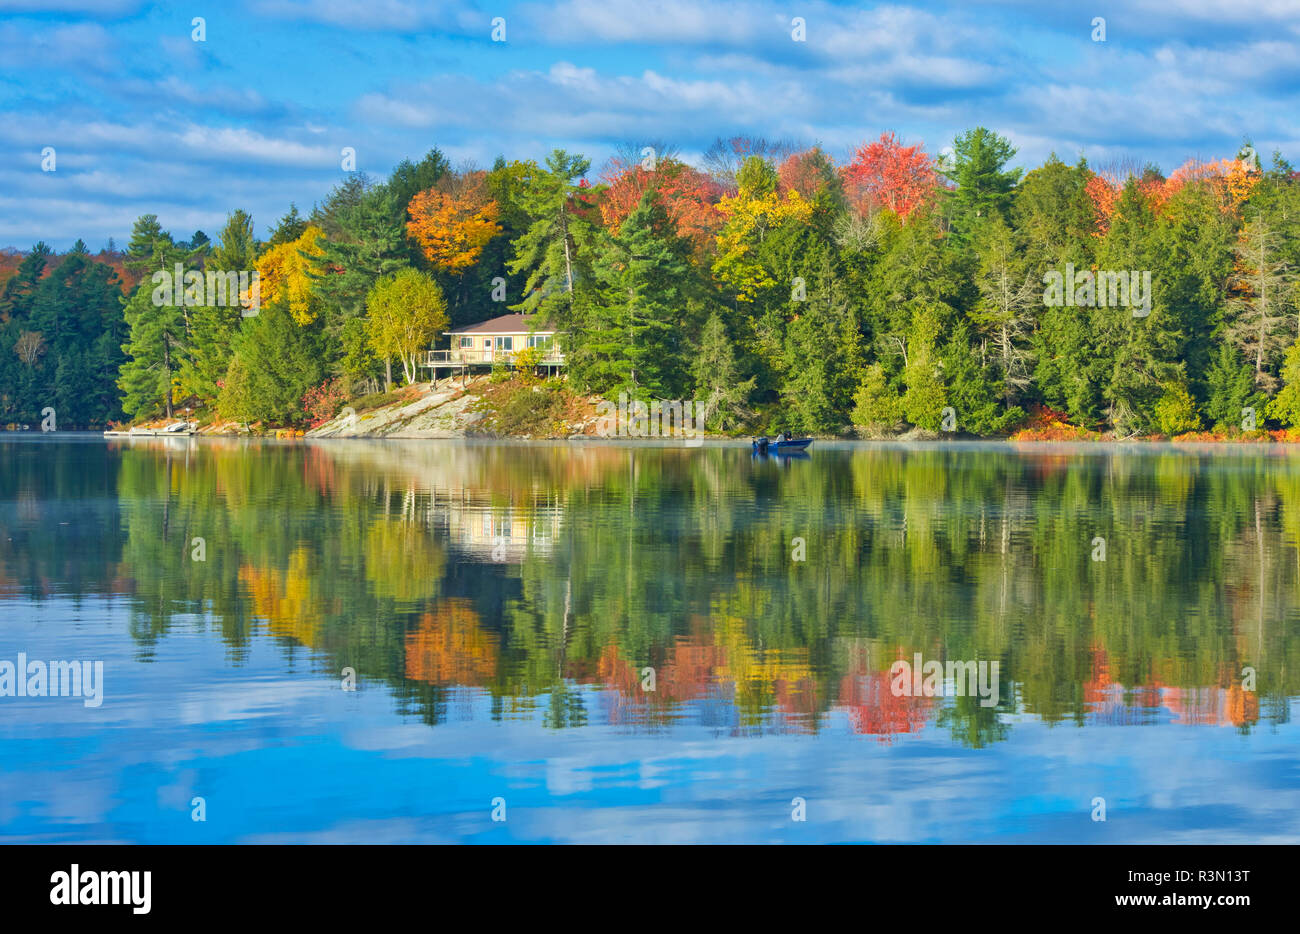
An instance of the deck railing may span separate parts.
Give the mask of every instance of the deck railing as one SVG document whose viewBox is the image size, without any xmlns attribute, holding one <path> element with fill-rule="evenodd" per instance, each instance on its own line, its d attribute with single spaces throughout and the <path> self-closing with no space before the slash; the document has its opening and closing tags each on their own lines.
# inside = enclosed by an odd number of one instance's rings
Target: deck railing
<svg viewBox="0 0 1300 934">
<path fill-rule="evenodd" d="M 441 366 L 490 365 L 499 363 L 503 365 L 514 365 L 516 356 L 523 350 L 508 351 L 491 348 L 454 348 L 450 350 L 427 350 L 424 366 L 429 367 Z M 564 354 L 555 348 L 541 348 L 542 355 L 537 359 L 537 364 L 546 366 L 563 365 L 565 361 Z"/>
</svg>

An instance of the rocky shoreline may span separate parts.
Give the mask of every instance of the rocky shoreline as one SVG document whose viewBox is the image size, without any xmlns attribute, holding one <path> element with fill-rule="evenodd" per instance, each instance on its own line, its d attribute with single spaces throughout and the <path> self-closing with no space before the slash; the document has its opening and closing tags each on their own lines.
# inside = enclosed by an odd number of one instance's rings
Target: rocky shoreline
<svg viewBox="0 0 1300 934">
<path fill-rule="evenodd" d="M 173 420 L 160 420 L 104 433 L 106 437 L 191 436 L 243 436 L 316 439 L 351 438 L 426 440 L 479 438 L 505 440 L 598 440 L 610 437 L 608 418 L 599 411 L 603 399 L 573 394 L 543 383 L 493 383 L 489 376 L 479 376 L 466 381 L 444 380 L 439 384 L 421 383 L 399 388 L 391 394 L 399 398 L 358 411 L 351 405 L 345 406 L 331 419 L 311 429 L 248 427 L 235 422 L 188 423 L 183 429 L 180 424 L 193 415 L 183 409 Z M 902 433 L 866 437 L 821 436 L 824 441 L 864 440 L 882 442 L 1002 441 L 1014 444 L 1072 443 L 1149 443 L 1173 441 L 1182 444 L 1290 444 L 1300 439 L 1288 432 L 1254 431 L 1225 436 L 1199 431 L 1175 438 L 1141 436 L 1119 439 L 1079 429 L 1057 420 L 1039 419 L 1010 436 L 985 438 L 963 432 L 939 433 L 915 426 Z M 525 430 L 499 423 L 503 407 L 539 408 L 561 396 L 559 416 Z M 703 431 L 695 437 L 712 441 L 746 441 L 731 435 Z M 665 437 L 624 437 L 620 431 L 616 440 L 663 442 Z M 540 393 L 534 406 L 532 393 Z"/>
</svg>

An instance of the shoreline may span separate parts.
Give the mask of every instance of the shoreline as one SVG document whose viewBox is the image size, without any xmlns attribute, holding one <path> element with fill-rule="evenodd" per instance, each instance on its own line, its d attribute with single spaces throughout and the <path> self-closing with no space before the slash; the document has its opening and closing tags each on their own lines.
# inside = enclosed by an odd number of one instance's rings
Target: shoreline
<svg viewBox="0 0 1300 934">
<path fill-rule="evenodd" d="M 246 441 L 275 444 L 338 442 L 400 442 L 406 444 L 422 442 L 451 442 L 470 446 L 491 445 L 522 447 L 614 447 L 664 450 L 753 449 L 750 439 L 712 436 L 688 444 L 685 439 L 584 436 L 547 438 L 470 435 L 443 437 L 418 437 L 399 434 L 331 436 L 230 433 L 202 432 L 186 433 L 104 432 L 96 430 L 62 430 L 54 432 L 0 431 L 0 440 L 84 442 L 99 441 L 118 443 L 140 441 Z M 1103 440 L 978 438 L 929 439 L 928 438 L 818 438 L 806 453 L 881 448 L 916 450 L 944 448 L 1023 451 L 1038 450 L 1065 450 L 1081 453 L 1122 449 L 1136 451 L 1220 451 L 1236 449 L 1300 450 L 1296 442 L 1271 439 L 1227 440 L 1223 441 L 1154 439 Z M 762 458 L 776 460 L 790 455 L 766 454 Z"/>
<path fill-rule="evenodd" d="M 588 442 L 661 447 L 749 447 L 757 433 L 728 434 L 655 421 L 628 423 L 622 409 L 613 421 L 609 401 L 531 382 L 496 381 L 480 376 L 465 383 L 416 383 L 386 391 L 377 405 L 361 399 L 337 409 L 331 417 L 309 427 L 281 428 L 211 419 L 211 414 L 190 406 L 179 407 L 172 419 L 156 418 L 129 426 L 111 422 L 107 430 L 92 429 L 43 432 L 36 426 L 2 425 L 0 437 L 99 435 L 106 440 L 132 440 L 138 438 L 238 438 L 279 441 L 353 439 L 423 441 L 451 440 L 523 444 Z M 1258 430 L 1228 434 L 1199 430 L 1172 437 L 1157 435 L 1117 438 L 1069 424 L 1062 414 L 1040 408 L 1011 434 L 986 436 L 913 427 L 890 435 L 859 428 L 857 434 L 813 435 L 813 451 L 830 447 L 976 445 L 997 447 L 1052 446 L 1166 447 L 1289 446 L 1300 444 L 1300 432 Z M 767 420 L 769 437 L 780 413 L 756 413 L 754 421 Z"/>
</svg>

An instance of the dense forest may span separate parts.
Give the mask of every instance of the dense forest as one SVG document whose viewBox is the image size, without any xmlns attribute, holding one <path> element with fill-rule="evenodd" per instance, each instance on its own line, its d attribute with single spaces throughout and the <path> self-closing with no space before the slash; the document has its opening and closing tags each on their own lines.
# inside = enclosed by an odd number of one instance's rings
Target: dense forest
<svg viewBox="0 0 1300 934">
<path fill-rule="evenodd" d="M 715 430 L 743 430 L 779 411 L 783 425 L 806 433 L 887 435 L 911 427 L 986 435 L 1006 434 L 1047 413 L 1073 431 L 1122 437 L 1300 427 L 1299 176 L 1278 153 L 1266 167 L 1249 145 L 1230 159 L 1189 162 L 1166 176 L 1157 166 L 1068 164 L 1055 157 L 1028 172 L 1008 167 L 1017 152 L 1004 137 L 981 127 L 964 132 L 937 158 L 886 133 L 838 165 L 824 150 L 743 137 L 717 141 L 693 167 L 664 145 L 628 146 L 596 172 L 586 158 L 556 150 L 543 162 L 497 160 L 490 170 L 452 166 L 438 150 L 400 165 L 383 181 L 351 173 L 305 216 L 292 204 L 262 243 L 247 212 L 234 209 L 214 240 L 202 231 L 178 240 L 152 214 L 138 218 L 124 251 L 52 253 L 44 244 L 0 257 L 0 423 L 36 423 L 43 406 L 57 409 L 60 427 L 89 427 L 191 411 L 203 416 L 283 426 L 317 423 L 357 396 L 426 377 L 417 358 L 447 328 L 520 310 L 565 333 L 567 389 L 613 397 L 702 400 Z M 160 299 L 157 275 L 256 271 L 260 291 L 223 302 L 188 281 Z"/>
</svg>

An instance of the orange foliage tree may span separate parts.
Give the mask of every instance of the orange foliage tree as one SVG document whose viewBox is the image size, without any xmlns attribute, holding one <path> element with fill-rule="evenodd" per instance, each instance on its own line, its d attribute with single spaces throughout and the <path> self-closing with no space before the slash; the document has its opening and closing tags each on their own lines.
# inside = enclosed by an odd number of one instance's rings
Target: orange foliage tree
<svg viewBox="0 0 1300 934">
<path fill-rule="evenodd" d="M 831 157 L 818 147 L 792 154 L 779 165 L 778 172 L 778 188 L 782 191 L 795 190 L 807 200 L 814 200 L 821 191 L 835 189 L 838 183 L 837 170 Z"/>
<path fill-rule="evenodd" d="M 1218 195 L 1220 207 L 1224 213 L 1237 212 L 1253 192 L 1261 176 L 1255 165 L 1245 159 L 1224 159 L 1215 161 L 1189 160 L 1164 179 L 1157 176 L 1145 176 L 1137 180 L 1138 189 L 1156 214 L 1162 214 L 1170 198 L 1186 185 L 1205 185 Z M 1117 204 L 1125 183 L 1117 174 L 1102 173 L 1093 175 L 1086 184 L 1086 191 L 1093 205 L 1097 237 L 1105 235 L 1115 218 Z"/>
<path fill-rule="evenodd" d="M 416 193 L 409 202 L 407 231 L 431 263 L 457 275 L 475 264 L 484 246 L 503 229 L 498 225 L 499 207 L 487 194 L 485 183 L 486 173 L 475 171 L 457 175 L 449 175 L 435 187 Z"/>
<path fill-rule="evenodd" d="M 1226 212 L 1238 210 L 1244 201 L 1250 197 L 1261 174 L 1253 164 L 1242 159 L 1224 159 L 1206 162 L 1192 159 L 1171 174 L 1168 182 L 1171 192 L 1189 183 L 1201 183 L 1208 184 L 1219 193 L 1221 209 Z"/>
<path fill-rule="evenodd" d="M 601 175 L 606 186 L 600 194 L 601 220 L 607 229 L 616 229 L 636 208 L 646 190 L 653 188 L 680 235 L 689 239 L 700 251 L 710 244 L 723 221 L 716 206 L 720 191 L 716 182 L 707 175 L 675 159 L 661 159 L 652 170 L 640 164 L 629 165 L 620 159 L 612 158 Z"/>
<path fill-rule="evenodd" d="M 1094 236 L 1102 236 L 1108 231 L 1115 214 L 1116 204 L 1120 195 L 1119 187 L 1113 180 L 1101 175 L 1092 175 L 1085 184 L 1085 191 L 1093 206 L 1095 227 Z"/>
<path fill-rule="evenodd" d="M 938 184 L 938 176 L 933 159 L 918 144 L 908 147 L 903 146 L 892 133 L 884 133 L 877 141 L 864 144 L 857 149 L 853 160 L 841 170 L 849 200 L 860 214 L 868 213 L 873 204 L 883 205 L 903 220 L 931 200 Z"/>
</svg>

